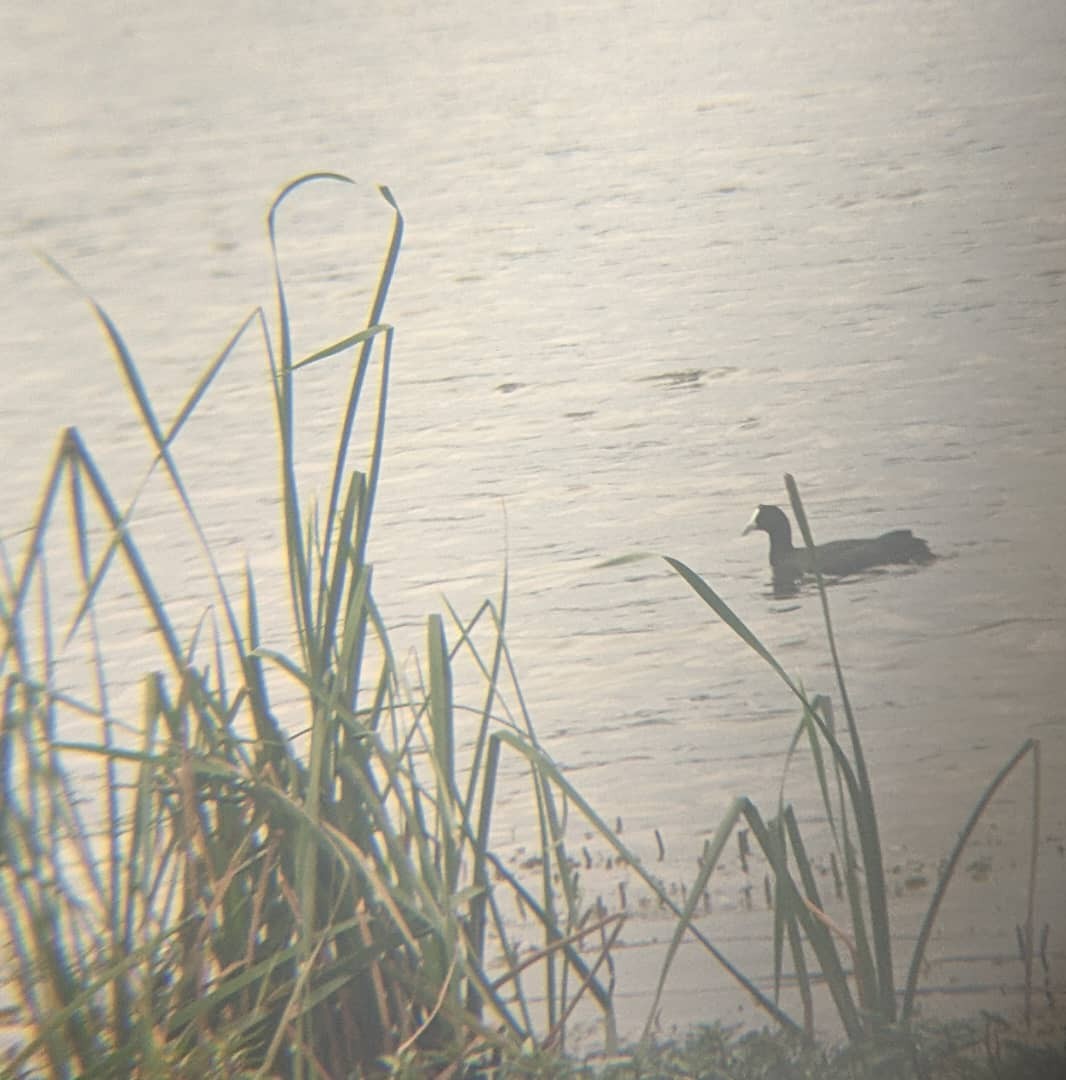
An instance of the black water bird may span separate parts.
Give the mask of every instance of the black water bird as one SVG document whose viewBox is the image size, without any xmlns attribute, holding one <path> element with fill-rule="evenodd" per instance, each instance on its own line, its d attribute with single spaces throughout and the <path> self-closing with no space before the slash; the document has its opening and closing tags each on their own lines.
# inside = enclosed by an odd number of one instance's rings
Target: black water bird
<svg viewBox="0 0 1066 1080">
<path fill-rule="evenodd" d="M 872 538 L 834 541 L 815 546 L 813 555 L 807 548 L 793 548 L 790 520 L 778 506 L 760 504 L 744 531 L 744 535 L 757 530 L 766 532 L 770 538 L 770 561 L 775 581 L 797 582 L 804 574 L 813 573 L 814 564 L 823 575 L 843 576 L 886 565 L 931 562 L 934 557 L 926 542 L 907 529 L 894 530 Z"/>
</svg>

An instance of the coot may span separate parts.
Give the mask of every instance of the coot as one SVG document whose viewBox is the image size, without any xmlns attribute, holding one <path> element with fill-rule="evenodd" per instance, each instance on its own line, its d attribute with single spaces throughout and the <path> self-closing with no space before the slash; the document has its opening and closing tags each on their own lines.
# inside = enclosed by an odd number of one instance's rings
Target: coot
<svg viewBox="0 0 1066 1080">
<path fill-rule="evenodd" d="M 875 538 L 834 541 L 816 546 L 814 550 L 817 568 L 823 575 L 843 576 L 871 568 L 891 564 L 926 563 L 935 558 L 926 542 L 907 529 L 889 531 Z M 770 562 L 775 579 L 796 581 L 805 574 L 813 572 L 811 553 L 805 548 L 793 548 L 790 520 L 778 506 L 760 504 L 744 531 L 744 535 L 756 530 L 764 531 L 770 536 Z"/>
</svg>

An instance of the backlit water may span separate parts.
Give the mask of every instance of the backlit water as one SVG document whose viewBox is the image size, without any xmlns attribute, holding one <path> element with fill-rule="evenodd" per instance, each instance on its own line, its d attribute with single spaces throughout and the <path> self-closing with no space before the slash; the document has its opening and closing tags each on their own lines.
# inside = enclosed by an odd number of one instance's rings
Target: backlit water
<svg viewBox="0 0 1066 1080">
<path fill-rule="evenodd" d="M 1056 3 L 816 3 L 793 10 L 774 3 L 457 5 L 455 10 L 402 4 L 76 5 L 0 10 L 0 343 L 0 453 L 4 474 L 0 535 L 17 554 L 61 426 L 77 424 L 120 495 L 128 500 L 150 456 L 99 330 L 75 291 L 36 257 L 46 251 L 103 304 L 121 328 L 162 416 L 170 417 L 240 321 L 272 288 L 262 215 L 282 183 L 311 169 L 338 169 L 357 183 L 305 188 L 281 215 L 281 245 L 300 352 L 361 327 L 392 219 L 374 185 L 387 182 L 406 214 L 406 239 L 387 315 L 398 328 L 387 457 L 373 543 L 377 595 L 402 644 L 416 644 L 442 593 L 468 615 L 510 567 L 510 641 L 541 739 L 587 796 L 651 860 L 657 827 L 668 844 L 663 876 L 690 877 L 702 843 L 735 793 L 773 799 L 796 712 L 779 684 L 658 559 L 602 565 L 638 551 L 673 554 L 701 571 L 810 690 L 832 690 L 815 597 L 772 598 L 763 536 L 739 537 L 755 503 L 784 500 L 782 473 L 795 473 L 820 540 L 910 526 L 943 557 L 932 567 L 873 576 L 832 589 L 833 612 L 875 779 L 886 843 L 901 863 L 935 868 L 981 787 L 1027 735 L 1042 738 L 1045 752 L 1044 902 L 1062 978 L 1064 817 L 1062 669 L 1066 654 L 1066 364 L 1066 80 L 1066 12 Z M 183 436 L 177 456 L 228 571 L 252 559 L 268 629 L 281 636 L 287 592 L 275 555 L 279 530 L 266 358 L 250 336 Z M 1015 783 L 982 838 L 994 859 L 990 881 L 969 884 L 956 933 L 944 949 L 998 955 L 1012 950 L 1026 791 Z M 212 599 L 193 546 L 175 541 L 178 517 L 159 482 L 144 496 L 140 536 L 186 628 Z M 324 483 L 347 374 L 336 366 L 305 379 L 303 443 L 311 486 Z M 137 635 L 118 626 L 117 692 L 139 679 Z M 519 836 L 527 811 L 517 800 L 507 808 Z"/>
</svg>

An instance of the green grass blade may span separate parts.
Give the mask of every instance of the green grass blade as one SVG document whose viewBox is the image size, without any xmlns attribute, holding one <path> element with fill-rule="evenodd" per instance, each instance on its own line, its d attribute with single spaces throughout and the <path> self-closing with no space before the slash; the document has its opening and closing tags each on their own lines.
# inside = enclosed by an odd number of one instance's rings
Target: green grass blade
<svg viewBox="0 0 1066 1080">
<path fill-rule="evenodd" d="M 778 675 L 786 685 L 801 701 L 806 702 L 803 693 L 765 646 L 706 581 L 683 563 L 669 556 L 663 556 L 664 560 L 686 581 L 693 590 L 718 616 L 743 641 L 765 661 Z"/>
<path fill-rule="evenodd" d="M 142 597 L 166 646 L 167 652 L 175 670 L 182 671 L 184 656 L 158 593 L 136 545 L 128 534 L 121 514 L 111 495 L 102 475 L 84 445 L 78 432 L 71 428 L 66 430 L 66 442 L 70 457 L 87 476 L 97 502 L 103 510 L 108 523 L 119 542 L 119 546 L 136 581 Z"/>
<path fill-rule="evenodd" d="M 733 801 L 718 825 L 712 839 L 706 842 L 699 863 L 699 870 L 688 889 L 686 902 L 681 911 L 662 963 L 641 1040 L 646 1043 L 651 1037 L 671 966 L 679 948 L 691 927 L 701 898 L 718 863 L 719 858 L 742 815 L 753 808 L 745 798 L 737 797 Z"/>
<path fill-rule="evenodd" d="M 277 214 L 282 204 L 292 192 L 307 183 L 319 180 L 332 180 L 352 184 L 349 178 L 340 174 L 320 172 L 303 175 L 286 185 L 275 199 L 268 212 L 268 234 L 273 264 L 280 344 L 280 356 L 273 372 L 281 457 L 283 510 L 288 557 L 290 591 L 295 619 L 308 670 L 316 672 L 319 668 L 313 637 L 312 601 L 307 584 L 309 580 L 308 555 L 302 539 L 300 503 L 295 467 L 294 423 L 295 407 L 291 327 L 277 242 Z"/>
<path fill-rule="evenodd" d="M 338 442 L 326 518 L 323 574 L 329 561 L 334 521 L 338 507 L 344 471 L 363 382 L 369 363 L 374 340 L 369 338 L 363 342 L 355 371 Z M 380 193 L 394 211 L 394 219 L 392 236 L 368 319 L 368 326 L 375 327 L 380 324 L 386 300 L 398 259 L 404 230 L 404 217 L 388 188 L 380 187 Z M 376 450 L 371 453 L 372 460 L 380 454 L 381 438 L 383 431 L 385 394 L 388 380 L 388 365 L 391 349 L 393 331 L 389 326 L 386 337 L 378 412 L 378 432 L 375 439 Z M 370 472 L 370 505 L 376 485 L 377 468 L 371 467 Z M 357 543 L 361 558 L 365 535 L 364 531 L 363 544 Z"/>
<path fill-rule="evenodd" d="M 858 782 L 858 796 L 854 805 L 865 870 L 870 918 L 876 958 L 879 994 L 878 1011 L 889 1022 L 895 1021 L 897 1013 L 886 880 L 883 865 L 883 858 L 873 794 L 859 735 L 858 727 L 850 702 L 832 626 L 827 593 L 823 579 L 815 566 L 819 594 L 830 652 L 852 745 L 855 772 Z M 815 545 L 795 479 L 786 473 L 785 482 L 792 508 L 814 564 Z"/>
</svg>

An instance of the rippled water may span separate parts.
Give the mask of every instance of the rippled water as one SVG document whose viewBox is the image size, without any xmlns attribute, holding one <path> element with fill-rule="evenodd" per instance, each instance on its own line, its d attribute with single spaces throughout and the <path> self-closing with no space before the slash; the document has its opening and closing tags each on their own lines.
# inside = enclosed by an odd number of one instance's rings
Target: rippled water
<svg viewBox="0 0 1066 1080">
<path fill-rule="evenodd" d="M 557 12 L 518 4 L 468 5 L 457 11 L 398 5 L 143 5 L 63 4 L 0 11 L 2 379 L 0 449 L 6 472 L 0 534 L 17 549 L 61 425 L 78 424 L 120 493 L 128 496 L 150 459 L 104 344 L 78 294 L 37 260 L 36 249 L 55 256 L 116 318 L 164 416 L 170 415 L 245 313 L 271 295 L 262 213 L 282 182 L 317 167 L 347 172 L 358 185 L 306 188 L 283 214 L 282 246 L 300 349 L 312 349 L 361 325 L 391 220 L 373 185 L 388 182 L 407 216 L 406 242 L 388 313 L 399 329 L 387 460 L 373 547 L 378 597 L 402 642 L 415 642 L 442 592 L 465 612 L 498 587 L 506 552 L 512 588 L 510 638 L 541 737 L 587 795 L 651 858 L 658 826 L 680 878 L 734 793 L 773 796 L 795 713 L 778 684 L 658 560 L 603 565 L 634 551 L 671 553 L 703 572 L 810 689 L 831 689 L 814 596 L 781 602 L 771 596 L 764 538 L 738 535 L 757 501 L 784 501 L 781 474 L 796 474 L 819 539 L 911 526 L 943 557 L 930 568 L 871 576 L 833 589 L 832 606 L 877 785 L 887 842 L 900 858 L 934 866 L 979 789 L 1026 735 L 1041 737 L 1046 753 L 1046 909 L 1061 908 L 1066 805 L 1055 779 L 1066 762 L 1060 675 L 1066 652 L 1065 499 L 1066 84 L 1066 15 L 1058 4 L 823 3 L 786 13 L 777 4 L 571 5 Z M 184 436 L 178 453 L 213 539 L 235 573 L 249 552 L 267 609 L 286 600 L 274 553 L 278 529 L 265 357 L 249 340 Z M 210 598 L 200 563 L 174 540 L 177 517 L 157 484 L 140 515 L 163 585 L 191 625 Z M 1024 799 L 1020 786 L 998 806 L 999 876 L 963 901 L 991 915 L 992 950 L 1011 950 L 1017 907 L 1010 861 Z M 326 475 L 343 372 L 307 379 L 304 449 Z M 137 671 L 135 640 L 117 682 Z"/>
</svg>

